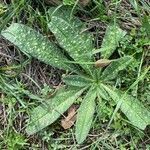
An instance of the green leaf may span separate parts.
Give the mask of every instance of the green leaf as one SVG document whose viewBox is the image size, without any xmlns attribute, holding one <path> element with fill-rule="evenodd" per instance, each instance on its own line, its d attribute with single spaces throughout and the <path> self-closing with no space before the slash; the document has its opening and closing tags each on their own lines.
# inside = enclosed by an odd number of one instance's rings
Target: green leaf
<svg viewBox="0 0 150 150">
<path fill-rule="evenodd" d="M 66 5 L 73 5 L 74 4 L 76 0 L 63 0 L 63 4 Z"/>
<path fill-rule="evenodd" d="M 79 143 L 77 144 L 81 144 L 84 141 L 88 134 L 91 127 L 92 122 L 94 113 L 95 111 L 95 105 L 96 93 L 96 89 L 95 91 L 92 87 L 88 92 L 86 96 L 81 104 L 81 105 L 78 111 L 76 125 L 76 131 L 75 133 L 77 142 Z"/>
<path fill-rule="evenodd" d="M 117 76 L 118 72 L 124 69 L 133 61 L 133 57 L 129 56 L 125 56 L 125 57 L 120 58 L 112 62 L 103 72 L 101 78 L 104 80 L 109 80 L 113 79 Z"/>
<path fill-rule="evenodd" d="M 105 59 L 109 58 L 115 50 L 117 47 L 122 38 L 126 35 L 126 32 L 121 29 L 115 25 L 111 25 L 113 26 L 108 26 L 106 30 L 106 31 L 102 44 L 100 51 L 101 52 L 101 56 Z"/>
<path fill-rule="evenodd" d="M 63 81 L 68 85 L 72 86 L 83 87 L 91 85 L 93 80 L 90 79 L 83 76 L 74 75 L 71 75 L 63 77 Z"/>
<path fill-rule="evenodd" d="M 99 95 L 99 97 L 103 98 L 105 100 L 109 100 L 110 97 L 106 91 L 102 85 L 101 87 L 101 83 L 97 88 L 97 95 Z"/>
<path fill-rule="evenodd" d="M 72 7 L 64 6 L 63 6 L 59 8 L 57 7 L 50 7 L 49 11 L 48 9 L 48 13 L 51 19 L 53 16 L 61 18 L 67 22 L 74 28 L 75 28 L 80 31 L 82 31 L 82 30 L 85 26 L 85 24 L 83 22 L 73 15 L 72 14 Z"/>
<path fill-rule="evenodd" d="M 142 24 L 145 29 L 146 32 L 149 37 L 150 37 L 150 16 L 146 16 L 146 15 L 142 17 Z"/>
<path fill-rule="evenodd" d="M 18 47 L 21 51 L 30 55 L 42 61 L 55 67 L 61 68 L 62 69 L 66 69 L 72 70 L 71 68 L 72 66 L 68 64 L 64 64 L 67 60 L 63 53 L 58 48 L 55 44 L 51 43 L 47 38 L 32 29 L 31 28 L 24 25 L 23 24 L 13 23 L 11 26 L 1 33 L 5 38 Z"/>
<path fill-rule="evenodd" d="M 82 33 L 69 23 L 62 18 L 61 18 L 54 16 L 53 15 L 51 22 L 49 23 L 49 27 L 50 29 L 54 34 L 57 40 L 61 47 L 65 49 L 72 58 L 77 62 L 88 62 L 91 60 L 91 56 L 86 54 L 87 53 L 91 51 L 93 47 L 92 41 L 92 37 L 88 34 L 83 32 L 84 33 Z M 81 65 L 85 68 L 87 68 L 87 65 Z"/>
<path fill-rule="evenodd" d="M 58 91 L 58 92 L 54 98 L 53 98 L 34 109 L 31 115 L 31 118 L 28 127 L 26 128 L 26 132 L 30 135 L 35 133 L 41 130 L 51 124 L 59 118 L 73 103 L 83 92 L 86 89 L 84 88 L 80 90 L 78 89 L 73 88 L 75 89 L 70 88 L 66 89 L 62 88 L 62 89 Z"/>
<path fill-rule="evenodd" d="M 115 104 L 120 103 L 120 107 L 121 111 L 125 114 L 132 124 L 140 129 L 144 130 L 146 127 L 146 126 L 150 124 L 150 112 L 145 108 L 141 102 L 130 95 L 126 94 L 128 93 L 123 93 L 120 91 L 116 89 L 111 89 L 113 88 L 105 85 L 103 85 L 103 86 L 110 96 L 110 97 L 117 103 Z"/>
</svg>

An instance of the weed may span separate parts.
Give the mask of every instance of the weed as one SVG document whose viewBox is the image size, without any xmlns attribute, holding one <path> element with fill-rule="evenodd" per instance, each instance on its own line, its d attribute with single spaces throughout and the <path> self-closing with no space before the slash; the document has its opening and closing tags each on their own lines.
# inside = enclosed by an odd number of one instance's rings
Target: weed
<svg viewBox="0 0 150 150">
<path fill-rule="evenodd" d="M 15 143 L 15 149 L 149 149 L 149 126 L 143 131 L 139 130 L 129 123 L 127 118 L 116 106 L 116 102 L 112 100 L 109 100 L 109 94 L 107 99 L 97 97 L 96 102 L 94 117 L 91 125 L 91 129 L 84 143 L 80 145 L 76 144 L 75 135 L 75 128 L 71 128 L 67 130 L 62 129 L 60 125 L 60 120 L 55 122 L 49 127 L 44 129 L 40 132 L 29 137 L 24 130 L 26 126 L 26 122 L 29 115 L 31 114 L 35 107 L 42 103 L 44 108 L 48 109 L 44 104 L 60 92 L 58 90 L 60 84 L 65 84 L 60 80 L 62 73 L 66 74 L 62 76 L 62 80 L 67 84 L 71 83 L 72 86 L 77 84 L 77 82 L 71 82 L 70 76 L 80 77 L 82 82 L 81 87 L 85 84 L 82 77 L 87 78 L 89 83 L 89 72 L 86 73 L 86 69 L 81 68 L 82 64 L 92 66 L 91 70 L 97 70 L 101 69 L 103 71 L 107 68 L 108 62 L 112 62 L 117 59 L 126 56 L 131 55 L 135 58 L 125 69 L 118 72 L 116 77 L 112 80 L 108 81 L 108 85 L 113 86 L 125 92 L 127 90 L 130 95 L 140 100 L 143 105 L 148 109 L 150 105 L 149 96 L 150 91 L 149 82 L 150 76 L 146 72 L 149 65 L 149 40 L 148 36 L 149 32 L 149 5 L 146 0 L 136 1 L 132 0 L 128 1 L 112 1 L 94 0 L 85 5 L 81 3 L 77 5 L 78 0 L 70 6 L 66 5 L 65 11 L 59 11 L 63 3 L 59 0 L 47 0 L 33 1 L 29 0 L 25 1 L 4 1 L 0 0 L 0 30 L 7 27 L 13 22 L 19 22 L 33 28 L 49 38 L 50 39 L 54 39 L 60 49 L 59 44 L 53 35 L 49 32 L 48 23 L 50 22 L 52 14 L 61 18 L 65 16 L 64 20 L 72 18 L 74 13 L 86 24 L 81 23 L 81 34 L 88 30 L 93 34 L 95 39 L 92 39 L 95 48 L 101 47 L 102 40 L 104 36 L 106 25 L 111 24 L 118 23 L 121 28 L 129 32 L 119 42 L 109 60 L 101 57 L 101 49 L 93 50 L 91 56 L 92 59 L 84 62 L 76 62 L 69 57 L 69 62 L 66 63 L 73 64 L 79 72 L 74 73 L 62 71 L 40 62 L 40 61 L 26 57 L 15 47 L 1 38 L 0 41 L 0 149 L 8 149 L 8 143 Z M 78 106 L 83 101 L 87 91 L 86 91 L 73 103 Z M 12 135 L 16 135 L 20 139 L 24 139 L 23 144 L 18 144 L 20 140 L 16 140 Z M 50 5 L 59 5 L 56 12 L 54 13 L 55 8 Z M 62 51 L 68 59 L 68 56 L 65 50 L 61 48 Z M 60 116 L 67 118 L 65 113 Z M 67 13 L 69 9 L 69 18 Z M 87 2 L 82 0 L 79 2 Z M 95 68 L 95 66 L 103 68 Z M 53 85 L 56 89 L 52 89 Z M 82 75 L 77 76 L 78 73 Z"/>
<path fill-rule="evenodd" d="M 145 76 L 149 69 L 148 66 L 143 74 L 139 74 L 135 82 L 124 92 L 116 88 L 113 82 L 119 72 L 129 66 L 134 60 L 132 56 L 126 56 L 112 60 L 106 68 L 100 68 L 96 69 L 93 64 L 95 64 L 93 54 L 101 52 L 101 58 L 106 60 L 111 56 L 126 33 L 116 26 L 116 24 L 108 26 L 107 30 L 100 49 L 93 50 L 92 37 L 87 33 L 82 31 L 83 24 L 77 18 L 73 17 L 69 18 L 71 13 L 65 14 L 69 16 L 60 17 L 56 11 L 52 15 L 51 21 L 48 25 L 50 29 L 54 34 L 59 45 L 63 50 L 34 30 L 24 25 L 15 23 L 1 33 L 3 36 L 17 46 L 25 53 L 37 58 L 42 61 L 53 66 L 64 70 L 68 70 L 75 73 L 74 74 L 63 77 L 63 81 L 68 85 L 64 86 L 58 90 L 53 98 L 45 102 L 33 110 L 29 124 L 26 130 L 29 135 L 33 134 L 37 132 L 56 121 L 81 95 L 84 96 L 77 114 L 76 129 L 75 133 L 78 144 L 81 144 L 87 136 L 91 127 L 95 112 L 96 104 L 95 100 L 98 100 L 99 104 L 109 101 L 114 101 L 115 107 L 110 120 L 107 126 L 107 130 L 109 128 L 119 109 L 125 114 L 128 119 L 127 122 L 142 130 L 144 130 L 150 122 L 150 113 L 142 104 L 142 103 L 130 95 L 127 94 L 129 90 L 137 85 Z M 97 63 L 102 63 L 101 61 Z"/>
</svg>

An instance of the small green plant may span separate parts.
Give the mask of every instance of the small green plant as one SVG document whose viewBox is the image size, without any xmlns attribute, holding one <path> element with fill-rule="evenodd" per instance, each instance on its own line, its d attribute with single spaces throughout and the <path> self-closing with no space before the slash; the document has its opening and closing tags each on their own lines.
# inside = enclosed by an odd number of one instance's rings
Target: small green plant
<svg viewBox="0 0 150 150">
<path fill-rule="evenodd" d="M 11 133 L 7 138 L 6 143 L 7 149 L 11 150 L 18 149 L 23 149 L 27 144 L 27 139 L 26 139 L 20 134 L 16 134 L 18 133 L 11 132 Z"/>
<path fill-rule="evenodd" d="M 33 110 L 29 123 L 26 129 L 27 133 L 31 135 L 41 130 L 55 121 L 81 96 L 83 96 L 83 100 L 78 110 L 75 133 L 78 144 L 81 144 L 86 138 L 90 130 L 95 111 L 95 107 L 97 103 L 103 104 L 104 101 L 114 101 L 116 104 L 116 108 L 114 114 L 120 109 L 126 116 L 131 124 L 140 129 L 144 130 L 146 126 L 150 123 L 150 112 L 144 107 L 142 103 L 130 95 L 127 94 L 129 89 L 123 92 L 115 87 L 113 81 L 117 76 L 118 72 L 124 69 L 135 60 L 130 56 L 126 56 L 113 60 L 108 60 L 117 47 L 122 38 L 125 36 L 126 32 L 122 30 L 116 25 L 112 25 L 108 26 L 107 30 L 100 49 L 94 49 L 92 36 L 88 33 L 83 31 L 84 25 L 81 21 L 74 17 L 70 17 L 70 13 L 65 13 L 65 15 L 60 15 L 58 10 L 52 13 L 50 23 L 48 24 L 49 28 L 56 38 L 58 45 L 53 42 L 50 42 L 49 39 L 32 29 L 22 24 L 14 23 L 0 34 L 19 48 L 23 52 L 40 60 L 54 67 L 69 71 L 73 73 L 62 77 L 66 85 L 61 87 L 50 100 L 44 102 Z M 94 56 L 95 53 L 100 53 L 102 59 L 97 62 L 99 66 L 106 66 L 101 68 L 96 68 Z M 139 80 L 130 86 L 132 87 L 137 84 Z"/>
</svg>

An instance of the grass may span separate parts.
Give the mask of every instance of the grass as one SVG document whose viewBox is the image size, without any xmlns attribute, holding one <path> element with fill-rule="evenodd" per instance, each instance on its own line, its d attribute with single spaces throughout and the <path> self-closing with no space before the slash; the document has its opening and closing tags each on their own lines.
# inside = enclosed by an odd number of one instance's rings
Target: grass
<svg viewBox="0 0 150 150">
<path fill-rule="evenodd" d="M 105 103 L 101 106 L 97 105 L 97 111 L 100 107 L 103 109 L 97 115 L 98 121 L 93 121 L 92 129 L 86 141 L 81 145 L 77 145 L 74 136 L 74 127 L 64 131 L 60 125 L 60 120 L 37 134 L 33 136 L 29 136 L 25 133 L 26 121 L 32 109 L 39 104 L 40 104 L 42 99 L 48 99 L 50 95 L 54 92 L 51 87 L 57 88 L 61 83 L 61 79 L 60 77 L 64 72 L 46 65 L 36 60 L 27 57 L 20 53 L 18 49 L 3 39 L 1 37 L 0 42 L 0 121 L 0 149 L 6 149 L 10 150 L 19 149 L 17 150 L 26 149 L 89 149 L 93 150 L 100 149 L 149 149 L 150 139 L 150 132 L 149 127 L 144 131 L 138 131 L 131 125 L 127 121 L 121 112 L 117 111 L 113 117 L 113 121 L 107 126 L 115 110 L 115 104 L 111 101 L 111 107 L 105 107 L 109 104 Z M 132 55 L 135 57 L 136 61 L 124 71 L 118 74 L 117 80 L 115 82 L 116 86 L 125 90 L 126 90 L 136 81 L 138 81 L 140 77 L 142 80 L 135 86 L 129 90 L 130 94 L 140 99 L 149 110 L 150 108 L 150 87 L 149 83 L 150 77 L 148 73 L 144 75 L 145 68 L 149 67 L 149 59 L 150 55 L 149 50 L 149 15 L 150 11 L 149 4 L 143 0 L 139 4 L 135 0 L 125 1 L 102 1 L 94 0 L 89 6 L 83 7 L 81 6 L 77 8 L 77 16 L 87 24 L 87 29 L 93 34 L 95 38 L 94 42 L 96 47 L 100 47 L 106 27 L 109 23 L 118 23 L 124 30 L 128 31 L 128 35 L 120 45 L 112 57 L 116 58 L 123 55 Z M 2 7 L 0 4 L 0 30 L 4 29 L 13 22 L 21 22 L 41 32 L 48 37 L 53 38 L 50 33 L 47 26 L 48 18 L 46 11 L 51 6 L 40 0 L 35 2 L 30 0 L 24 1 L 26 0 L 16 1 L 18 0 L 7 3 L 2 0 Z"/>
</svg>

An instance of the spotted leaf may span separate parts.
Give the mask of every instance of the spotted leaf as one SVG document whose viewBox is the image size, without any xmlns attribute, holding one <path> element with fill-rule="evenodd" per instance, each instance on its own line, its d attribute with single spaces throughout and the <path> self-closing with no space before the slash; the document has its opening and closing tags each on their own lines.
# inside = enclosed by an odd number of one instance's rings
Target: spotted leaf
<svg viewBox="0 0 150 150">
<path fill-rule="evenodd" d="M 63 88 L 58 91 L 58 94 L 55 95 L 55 97 L 47 101 L 43 102 L 44 103 L 34 109 L 31 115 L 31 118 L 28 125 L 26 129 L 26 132 L 30 135 L 35 133 L 41 130 L 51 124 L 59 118 L 73 103 L 83 92 L 85 89 L 86 88 L 80 89 L 69 89 L 71 88 L 65 89 Z"/>
<path fill-rule="evenodd" d="M 109 100 L 110 98 L 110 97 L 106 91 L 103 87 L 102 85 L 101 87 L 101 83 L 97 88 L 97 95 L 101 98 L 106 99 L 104 100 Z"/>
<path fill-rule="evenodd" d="M 95 102 L 96 96 L 96 92 L 91 86 L 91 88 L 88 92 L 84 99 L 83 98 L 83 102 L 81 104 L 77 114 L 76 129 L 75 133 L 77 142 L 79 143 L 77 144 L 81 144 L 86 138 L 88 134 L 91 127 L 92 122 L 94 113 L 95 111 Z"/>
<path fill-rule="evenodd" d="M 145 108 L 141 102 L 130 95 L 126 94 L 128 93 L 123 93 L 120 91 L 116 89 L 114 89 L 111 87 L 104 85 L 103 86 L 108 93 L 111 98 L 117 103 L 115 104 L 120 103 L 120 107 L 121 111 L 125 114 L 132 124 L 140 129 L 144 130 L 146 127 L 146 126 L 150 124 L 150 112 Z"/>
<path fill-rule="evenodd" d="M 54 34 L 57 40 L 61 47 L 65 49 L 72 58 L 77 62 L 81 63 L 84 68 L 87 68 L 87 64 L 84 64 L 83 66 L 82 62 L 88 62 L 91 60 L 91 56 L 86 54 L 87 53 L 91 51 L 93 47 L 92 41 L 92 37 L 88 34 L 86 33 L 82 33 L 71 25 L 66 21 L 62 18 L 61 18 L 54 16 L 53 16 L 50 23 L 49 22 L 49 27 L 50 29 Z"/>
<path fill-rule="evenodd" d="M 68 85 L 72 86 L 81 87 L 90 86 L 92 83 L 92 79 L 82 76 L 74 75 L 68 75 L 70 76 L 65 76 L 63 77 L 63 81 Z"/>
<path fill-rule="evenodd" d="M 113 79 L 117 76 L 118 72 L 124 69 L 133 61 L 133 57 L 129 56 L 125 56 L 125 57 L 120 58 L 111 62 L 111 63 L 103 72 L 101 78 L 104 80 L 109 80 Z"/>
<path fill-rule="evenodd" d="M 48 13 L 50 17 L 50 20 L 53 16 L 61 18 L 70 24 L 73 28 L 79 30 L 77 31 L 82 31 L 82 30 L 85 26 L 85 24 L 79 19 L 73 15 L 72 16 L 73 11 L 72 13 L 72 8 L 67 6 L 63 6 L 59 8 L 57 7 L 50 7 L 50 10 L 49 8 Z"/>
<path fill-rule="evenodd" d="M 126 34 L 127 33 L 115 25 L 111 25 L 113 26 L 108 26 L 106 30 L 105 36 L 104 36 L 101 48 L 99 51 L 101 52 L 101 56 L 105 59 L 109 58 L 113 52 L 114 52 L 118 45 L 118 44 L 121 40 Z"/>
<path fill-rule="evenodd" d="M 45 37 L 36 31 L 22 24 L 14 23 L 0 34 L 5 37 L 5 38 L 18 47 L 21 51 L 34 57 L 42 61 L 55 67 L 57 67 L 62 69 L 66 69 L 73 70 L 70 68 L 74 67 L 69 64 L 64 63 L 69 60 L 67 60 L 67 59 L 56 45 L 52 43 Z"/>
</svg>

